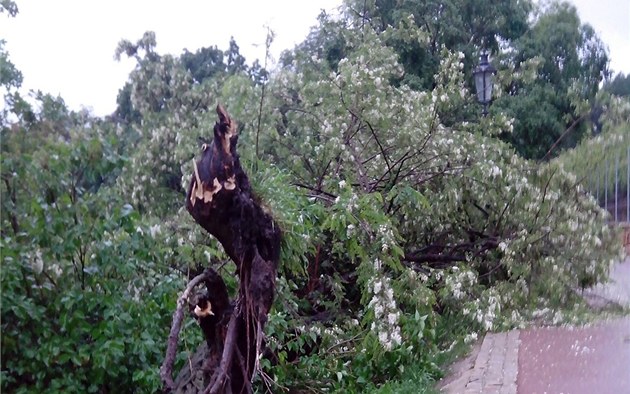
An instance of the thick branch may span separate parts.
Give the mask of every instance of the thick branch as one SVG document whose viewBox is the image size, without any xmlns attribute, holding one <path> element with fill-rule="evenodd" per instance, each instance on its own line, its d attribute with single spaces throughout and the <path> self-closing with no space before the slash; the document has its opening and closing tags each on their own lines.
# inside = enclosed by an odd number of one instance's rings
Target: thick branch
<svg viewBox="0 0 630 394">
<path fill-rule="evenodd" d="M 236 346 L 237 322 L 237 313 L 233 313 L 230 319 L 223 352 L 220 364 L 212 378 L 210 383 L 204 392 L 204 394 L 216 394 L 222 389 L 227 377 L 227 372 L 231 367 L 232 360 Z"/>
<path fill-rule="evenodd" d="M 453 262 L 466 261 L 466 257 L 463 255 L 446 255 L 442 254 L 426 253 L 427 254 L 407 255 L 404 256 L 404 260 L 414 262 Z"/>
<path fill-rule="evenodd" d="M 176 354 L 179 332 L 180 332 L 184 316 L 184 307 L 187 306 L 189 295 L 193 288 L 209 278 L 211 270 L 206 270 L 205 272 L 197 276 L 190 281 L 182 294 L 177 301 L 177 307 L 173 317 L 172 326 L 169 334 L 166 354 L 165 359 L 160 369 L 160 376 L 165 387 L 169 390 L 173 390 L 172 369 Z"/>
<path fill-rule="evenodd" d="M 428 245 L 416 251 L 405 253 L 403 260 L 416 263 L 450 263 L 467 261 L 466 254 L 461 252 L 474 252 L 473 258 L 477 258 L 483 253 L 498 247 L 499 243 L 495 237 L 488 237 L 476 242 L 469 242 L 458 244 L 453 246 L 436 244 Z M 467 231 L 471 233 L 472 229 Z"/>
</svg>

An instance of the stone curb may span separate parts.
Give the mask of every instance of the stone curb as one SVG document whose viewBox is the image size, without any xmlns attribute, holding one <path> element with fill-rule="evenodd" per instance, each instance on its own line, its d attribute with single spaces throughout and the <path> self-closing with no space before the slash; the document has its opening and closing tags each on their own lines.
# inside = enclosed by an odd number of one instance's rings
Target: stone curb
<svg viewBox="0 0 630 394">
<path fill-rule="evenodd" d="M 499 394 L 517 394 L 517 388 L 519 337 L 520 333 L 517 329 L 507 332 L 486 334 L 472 368 L 464 373 L 460 378 L 443 387 L 442 391 L 447 393 L 458 394 L 494 393 Z"/>
</svg>

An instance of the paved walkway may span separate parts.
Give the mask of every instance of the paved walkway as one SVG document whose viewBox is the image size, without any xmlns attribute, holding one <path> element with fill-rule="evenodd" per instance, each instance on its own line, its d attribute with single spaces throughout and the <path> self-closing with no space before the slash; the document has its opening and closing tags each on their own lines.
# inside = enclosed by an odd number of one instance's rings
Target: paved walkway
<svg viewBox="0 0 630 394">
<path fill-rule="evenodd" d="M 505 333 L 487 333 L 477 353 L 459 363 L 457 376 L 451 376 L 442 386 L 442 392 L 461 394 L 483 393 L 528 394 L 558 393 L 571 394 L 593 393 L 604 394 L 630 394 L 630 316 L 599 322 L 590 326 L 576 328 L 568 327 L 553 327 L 516 330 Z M 594 290 L 594 295 L 608 301 L 630 306 L 630 258 L 616 266 L 611 276 L 611 283 Z"/>
<path fill-rule="evenodd" d="M 521 341 L 518 358 L 518 367 L 519 371 L 517 380 L 519 393 L 565 393 L 578 394 L 605 393 L 616 394 L 630 393 L 630 318 L 623 318 L 598 323 L 592 326 L 577 329 L 558 327 L 535 329 L 521 332 L 520 337 Z"/>
<path fill-rule="evenodd" d="M 585 295 L 591 297 L 598 297 L 601 299 L 621 305 L 630 306 L 630 256 L 622 263 L 615 265 L 612 269 L 609 282 L 604 284 L 600 284 L 590 289 L 585 290 Z"/>
</svg>

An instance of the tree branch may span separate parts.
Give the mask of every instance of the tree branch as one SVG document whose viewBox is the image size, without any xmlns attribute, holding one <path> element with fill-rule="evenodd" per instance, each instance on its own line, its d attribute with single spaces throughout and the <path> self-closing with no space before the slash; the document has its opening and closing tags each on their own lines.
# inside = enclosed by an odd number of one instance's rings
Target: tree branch
<svg viewBox="0 0 630 394">
<path fill-rule="evenodd" d="M 184 316 L 184 306 L 187 305 L 189 296 L 193 288 L 209 278 L 211 270 L 210 268 L 191 280 L 182 294 L 177 301 L 177 307 L 173 317 L 172 326 L 169 334 L 166 355 L 163 363 L 160 369 L 160 376 L 164 385 L 169 391 L 174 389 L 172 375 L 172 369 L 177 349 L 177 343 Z"/>
<path fill-rule="evenodd" d="M 540 160 L 541 162 L 547 160 L 550 156 L 552 152 L 567 134 L 571 132 L 589 113 L 587 112 L 588 113 L 584 113 L 573 122 L 563 133 L 555 142 L 542 159 Z"/>
</svg>

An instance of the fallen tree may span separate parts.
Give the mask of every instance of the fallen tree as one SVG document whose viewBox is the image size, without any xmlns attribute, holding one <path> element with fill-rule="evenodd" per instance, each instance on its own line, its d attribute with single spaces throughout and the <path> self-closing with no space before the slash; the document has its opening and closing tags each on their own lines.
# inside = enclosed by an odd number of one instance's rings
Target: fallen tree
<svg viewBox="0 0 630 394">
<path fill-rule="evenodd" d="M 252 192 L 248 178 L 241 166 L 236 148 L 238 137 L 236 123 L 220 105 L 216 109 L 219 119 L 214 128 L 214 136 L 211 144 L 203 144 L 201 158 L 194 162 L 194 168 L 186 200 L 186 208 L 198 224 L 215 237 L 222 245 L 227 255 L 234 261 L 239 281 L 239 290 L 235 299 L 230 302 L 223 279 L 211 267 L 190 282 L 178 301 L 168 342 L 166 357 L 160 371 L 165 392 L 244 393 L 251 392 L 251 380 L 256 372 L 263 342 L 263 329 L 274 298 L 275 282 L 280 249 L 281 232 L 271 216 L 261 205 Z M 208 294 L 198 299 L 195 312 L 208 345 L 195 356 L 197 365 L 201 365 L 200 371 L 192 371 L 189 365 L 184 375 L 173 381 L 172 370 L 177 348 L 178 336 L 192 289 L 203 282 Z"/>
</svg>

